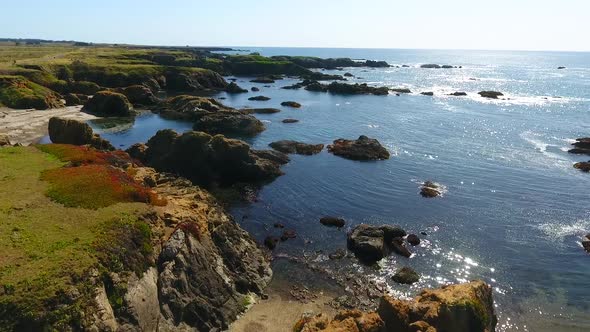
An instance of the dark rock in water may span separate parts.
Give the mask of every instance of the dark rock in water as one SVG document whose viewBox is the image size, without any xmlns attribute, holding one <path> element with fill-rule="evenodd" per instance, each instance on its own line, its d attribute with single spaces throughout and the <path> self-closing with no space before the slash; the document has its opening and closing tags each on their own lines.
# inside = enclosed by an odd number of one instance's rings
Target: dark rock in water
<svg viewBox="0 0 590 332">
<path fill-rule="evenodd" d="M 242 111 L 249 114 L 272 114 L 280 112 L 280 110 L 275 108 L 254 108 L 250 109 L 250 108 L 240 110 Z"/>
<path fill-rule="evenodd" d="M 281 89 L 293 90 L 302 88 L 304 86 L 299 83 L 297 83 L 295 84 L 281 87 Z"/>
<path fill-rule="evenodd" d="M 293 239 L 297 237 L 296 231 L 292 230 L 285 230 L 281 236 L 280 240 L 283 242 L 288 240 L 289 239 Z"/>
<path fill-rule="evenodd" d="M 308 144 L 300 142 L 289 140 L 283 140 L 270 143 L 269 146 L 274 149 L 281 152 L 290 154 L 293 153 L 305 155 L 311 155 L 316 154 L 322 151 L 325 146 L 322 144 Z"/>
<path fill-rule="evenodd" d="M 392 278 L 395 282 L 402 284 L 406 284 L 410 285 L 419 281 L 420 279 L 420 275 L 413 269 L 409 267 L 403 267 L 397 271 Z"/>
<path fill-rule="evenodd" d="M 420 193 L 423 197 L 430 198 L 437 197 L 441 195 L 442 193 L 439 185 L 431 181 L 427 181 L 422 184 Z"/>
<path fill-rule="evenodd" d="M 437 64 L 424 64 L 420 66 L 420 68 L 437 69 L 441 68 L 441 66 Z"/>
<path fill-rule="evenodd" d="M 251 91 L 256 92 L 257 92 L 261 90 L 257 87 L 253 87 L 252 86 Z"/>
<path fill-rule="evenodd" d="M 77 94 L 69 93 L 64 95 L 63 96 L 63 97 L 65 101 L 65 105 L 68 106 L 82 105 L 84 103 Z"/>
<path fill-rule="evenodd" d="M 99 91 L 83 106 L 82 111 L 101 116 L 121 116 L 121 117 L 134 115 L 133 107 L 125 95 L 119 93 L 108 91 Z"/>
<path fill-rule="evenodd" d="M 237 80 L 236 78 L 230 78 L 227 80 L 234 82 L 238 81 Z"/>
<path fill-rule="evenodd" d="M 119 92 L 125 95 L 132 104 L 137 105 L 152 105 L 157 103 L 158 99 L 149 88 L 143 85 L 133 85 L 125 88 L 118 89 L 118 93 Z"/>
<path fill-rule="evenodd" d="M 334 260 L 341 259 L 345 257 L 346 257 L 347 253 L 345 249 L 340 248 L 336 250 L 328 255 L 329 259 Z"/>
<path fill-rule="evenodd" d="M 189 71 L 175 68 L 166 72 L 163 81 L 165 82 L 165 86 L 167 90 L 175 92 L 187 92 L 214 91 L 225 90 L 228 84 L 221 75 L 213 71 L 200 69 L 193 71 Z"/>
<path fill-rule="evenodd" d="M 432 92 L 421 92 L 421 95 L 429 96 L 433 96 L 435 94 Z"/>
<path fill-rule="evenodd" d="M 343 75 L 345 77 L 354 77 L 354 75 L 348 72 Z"/>
<path fill-rule="evenodd" d="M 298 103 L 293 101 L 286 101 L 281 103 L 281 106 L 296 108 L 300 108 L 301 106 L 302 105 Z"/>
<path fill-rule="evenodd" d="M 577 138 L 575 142 L 571 144 L 576 148 L 571 149 L 567 152 L 577 154 L 585 154 L 590 155 L 590 137 L 585 137 L 583 138 Z"/>
<path fill-rule="evenodd" d="M 328 92 L 334 94 L 342 94 L 347 95 L 362 94 L 385 95 L 389 95 L 389 89 L 386 87 L 374 87 L 370 86 L 365 83 L 359 84 L 350 84 L 335 82 L 330 83 L 329 85 L 325 85 L 317 82 L 312 82 L 306 85 L 305 89 L 309 91 L 322 92 Z"/>
<path fill-rule="evenodd" d="M 400 238 L 406 236 L 406 231 L 399 226 L 397 225 L 383 225 L 378 228 L 383 231 L 384 235 L 384 238 L 386 243 L 390 243 L 395 238 Z"/>
<path fill-rule="evenodd" d="M 438 289 L 428 289 L 424 290 L 412 300 L 401 300 L 388 296 L 382 297 L 377 312 L 381 319 L 385 322 L 386 331 L 404 331 L 402 332 L 419 331 L 431 332 L 435 331 L 490 332 L 495 331 L 497 320 L 494 310 L 494 305 L 492 295 L 492 288 L 482 281 L 473 281 L 469 283 L 444 286 Z"/>
<path fill-rule="evenodd" d="M 467 96 L 467 93 L 465 92 L 452 92 L 454 93 L 450 93 L 449 95 L 454 96 Z"/>
<path fill-rule="evenodd" d="M 239 93 L 246 93 L 249 91 L 247 90 L 242 88 L 237 84 L 234 82 L 230 82 L 232 83 L 229 83 L 225 90 L 226 92 L 234 94 Z"/>
<path fill-rule="evenodd" d="M 573 167 L 580 170 L 584 172 L 590 172 L 590 161 L 586 162 L 581 162 L 575 163 Z"/>
<path fill-rule="evenodd" d="M 336 227 L 340 228 L 345 226 L 345 222 L 346 223 L 344 219 L 336 217 L 327 216 L 320 218 L 320 223 L 325 226 Z"/>
<path fill-rule="evenodd" d="M 390 90 L 398 93 L 409 93 L 407 94 L 411 93 L 411 90 L 406 88 L 393 88 Z"/>
<path fill-rule="evenodd" d="M 457 68 L 451 65 L 442 65 L 441 68 L 446 69 Z"/>
<path fill-rule="evenodd" d="M 252 97 L 248 98 L 248 100 L 253 101 L 267 101 L 271 99 L 271 98 L 264 96 L 254 96 L 256 97 Z"/>
<path fill-rule="evenodd" d="M 295 123 L 299 122 L 299 120 L 290 118 L 288 118 L 281 121 L 284 123 Z"/>
<path fill-rule="evenodd" d="M 582 241 L 582 245 L 585 250 L 589 253 L 590 253 L 590 233 L 585 236 L 585 237 Z"/>
<path fill-rule="evenodd" d="M 560 66 L 556 69 L 566 69 L 566 67 L 564 66 Z"/>
<path fill-rule="evenodd" d="M 261 77 L 254 79 L 249 82 L 257 83 L 261 83 L 266 84 L 275 83 L 275 80 L 273 78 L 267 77 Z"/>
<path fill-rule="evenodd" d="M 168 99 L 159 112 L 163 117 L 184 120 L 194 121 L 193 129 L 207 132 L 211 134 L 224 134 L 253 135 L 257 134 L 265 129 L 263 123 L 255 117 L 245 112 L 230 108 L 225 106 L 214 99 L 210 98 L 182 95 Z"/>
<path fill-rule="evenodd" d="M 364 64 L 366 67 L 379 68 L 386 68 L 391 66 L 385 61 L 382 61 L 366 60 Z"/>
<path fill-rule="evenodd" d="M 279 167 L 283 164 L 277 157 L 277 153 L 252 150 L 248 144 L 239 140 L 226 138 L 222 135 L 212 136 L 203 132 L 190 131 L 180 135 L 171 130 L 161 130 L 147 142 L 148 148 L 145 153 L 145 163 L 161 171 L 179 174 L 191 180 L 197 185 L 210 186 L 214 184 L 222 186 L 230 186 L 237 183 L 259 182 L 272 180 L 282 174 Z"/>
<path fill-rule="evenodd" d="M 381 160 L 388 159 L 390 156 L 389 152 L 375 139 L 368 138 L 367 136 L 362 135 L 356 140 L 351 140 L 341 139 L 335 140 L 332 145 L 328 145 L 328 151 L 335 155 L 354 160 Z"/>
<path fill-rule="evenodd" d="M 264 244 L 267 248 L 271 250 L 275 249 L 280 240 L 278 237 L 271 236 L 267 236 L 264 240 Z"/>
<path fill-rule="evenodd" d="M 53 117 L 49 119 L 48 130 L 50 138 L 53 143 L 79 145 L 89 145 L 100 150 L 115 150 L 115 148 L 107 141 L 103 139 L 98 135 L 93 133 L 92 129 L 88 124 L 72 119 L 66 119 L 57 117 Z"/>
<path fill-rule="evenodd" d="M 364 224 L 360 224 L 353 229 L 348 235 L 347 242 L 348 247 L 362 262 L 370 264 L 374 263 L 382 259 L 386 254 L 386 248 L 384 240 L 384 234 L 382 230 L 376 227 Z"/>
<path fill-rule="evenodd" d="M 284 224 L 280 223 L 276 223 L 272 226 L 275 228 L 281 228 L 281 229 L 285 227 Z"/>
<path fill-rule="evenodd" d="M 411 256 L 411 252 L 404 246 L 403 238 L 399 237 L 395 237 L 391 242 L 388 242 L 388 244 L 393 252 L 394 252 L 400 255 L 408 258 Z"/>
<path fill-rule="evenodd" d="M 265 159 L 271 161 L 280 165 L 284 165 L 290 161 L 290 158 L 285 154 L 281 152 L 273 150 L 251 150 L 254 155 L 260 158 Z"/>
<path fill-rule="evenodd" d="M 409 234 L 406 239 L 408 243 L 409 243 L 413 246 L 415 246 L 419 245 L 421 241 L 420 241 L 419 237 L 415 234 Z"/>
<path fill-rule="evenodd" d="M 481 91 L 477 93 L 482 97 L 493 99 L 498 99 L 499 96 L 503 96 L 503 93 L 495 91 Z"/>
<path fill-rule="evenodd" d="M 400 67 L 404 68 L 409 68 L 410 66 L 405 64 Z"/>
<path fill-rule="evenodd" d="M 9 146 L 11 146 L 11 143 L 9 139 L 8 135 L 4 134 L 0 134 L 0 147 Z"/>
</svg>

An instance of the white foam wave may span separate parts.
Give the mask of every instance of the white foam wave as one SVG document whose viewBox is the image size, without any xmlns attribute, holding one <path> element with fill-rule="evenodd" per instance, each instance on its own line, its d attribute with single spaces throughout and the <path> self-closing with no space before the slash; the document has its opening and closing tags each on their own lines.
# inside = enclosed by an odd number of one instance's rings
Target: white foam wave
<svg viewBox="0 0 590 332">
<path fill-rule="evenodd" d="M 575 221 L 568 223 L 558 221 L 547 223 L 541 224 L 536 227 L 540 230 L 553 241 L 563 241 L 566 237 L 577 236 L 581 237 L 584 236 L 590 232 L 590 219 L 579 219 Z"/>
</svg>

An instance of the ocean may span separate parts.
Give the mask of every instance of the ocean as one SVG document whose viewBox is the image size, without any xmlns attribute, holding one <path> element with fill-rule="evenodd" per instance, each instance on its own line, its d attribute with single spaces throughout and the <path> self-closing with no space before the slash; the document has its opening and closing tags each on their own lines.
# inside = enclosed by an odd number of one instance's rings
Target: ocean
<svg viewBox="0 0 590 332">
<path fill-rule="evenodd" d="M 497 331 L 590 331 L 590 257 L 580 246 L 581 237 L 590 232 L 589 175 L 572 168 L 573 163 L 590 158 L 566 153 L 574 139 L 590 135 L 590 53 L 360 49 L 264 48 L 237 47 L 265 55 L 301 55 L 382 60 L 401 68 L 347 68 L 323 72 L 338 74 L 349 72 L 355 76 L 349 82 L 410 89 L 412 94 L 343 96 L 279 88 L 299 81 L 292 79 L 279 80 L 269 86 L 248 82 L 252 78 L 238 77 L 237 83 L 244 88 L 259 87 L 260 92 L 235 95 L 217 94 L 226 105 L 234 107 L 277 107 L 281 113 L 258 116 L 268 129 L 254 138 L 243 138 L 255 148 L 266 149 L 270 142 L 284 139 L 327 144 L 338 138 L 355 139 L 362 134 L 377 139 L 393 154 L 389 160 L 368 162 L 346 160 L 324 151 L 314 156 L 291 155 L 291 162 L 282 168 L 286 174 L 262 188 L 256 202 L 233 207 L 231 212 L 244 228 L 260 241 L 275 231 L 272 226 L 276 221 L 297 232 L 298 238 L 279 244 L 275 254 L 327 253 L 346 246 L 346 231 L 360 223 L 400 225 L 412 233 L 426 233 L 411 259 L 393 255 L 382 261 L 378 270 L 355 266 L 358 272 L 388 284 L 390 291 L 399 296 L 413 296 L 422 288 L 482 278 L 493 286 L 499 321 Z M 145 141 L 159 129 L 190 130 L 190 124 L 165 120 L 147 113 L 122 130 L 104 130 L 94 125 L 103 136 L 123 148 L 140 141 Z M 390 277 L 401 266 L 411 266 L 422 275 L 421 281 L 411 286 L 395 284 Z M 428 179 L 444 185 L 444 197 L 429 199 L 419 196 L 419 185 Z M 327 228 L 319 224 L 319 218 L 326 215 L 340 216 L 348 222 L 343 230 Z M 504 98 L 496 100 L 482 98 L 476 93 L 483 90 L 503 91 Z M 427 63 L 461 66 L 453 69 L 425 69 L 418 66 Z M 299 109 L 280 107 L 282 101 L 295 101 L 304 105 Z M 269 96 L 271 100 L 264 102 L 246 100 L 253 95 Z M 297 118 L 299 123 L 283 124 L 283 118 Z M 459 97 L 447 95 L 457 91 L 467 92 L 467 96 Z M 434 96 L 419 95 L 427 91 L 434 92 Z"/>
</svg>

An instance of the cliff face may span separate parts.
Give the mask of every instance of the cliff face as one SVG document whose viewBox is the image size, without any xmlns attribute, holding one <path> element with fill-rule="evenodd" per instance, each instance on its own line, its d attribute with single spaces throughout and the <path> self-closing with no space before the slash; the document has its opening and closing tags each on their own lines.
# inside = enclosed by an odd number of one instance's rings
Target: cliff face
<svg viewBox="0 0 590 332">
<path fill-rule="evenodd" d="M 262 250 L 258 248 L 254 240 L 233 221 L 208 193 L 182 179 L 157 173 L 150 168 L 137 168 L 136 178 L 151 186 L 158 194 L 167 199 L 167 206 L 155 207 L 153 212 L 145 216 L 154 231 L 160 235 L 160 245 L 154 246 L 157 254 L 156 266 L 150 268 L 139 278 L 132 274 L 127 276 L 112 274 L 105 287 L 101 283 L 97 288 L 92 314 L 85 324 L 87 329 L 98 331 L 179 331 L 206 331 L 225 330 L 249 304 L 253 295 L 260 294 L 270 280 L 272 273 L 269 263 Z M 113 307 L 113 290 L 122 290 L 120 305 Z"/>
</svg>

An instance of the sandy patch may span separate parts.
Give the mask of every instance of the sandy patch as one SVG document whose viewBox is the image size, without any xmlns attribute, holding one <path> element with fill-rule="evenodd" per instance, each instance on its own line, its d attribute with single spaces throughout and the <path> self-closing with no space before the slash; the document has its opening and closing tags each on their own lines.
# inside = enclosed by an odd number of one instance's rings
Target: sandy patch
<svg viewBox="0 0 590 332">
<path fill-rule="evenodd" d="M 73 118 L 84 121 L 91 119 L 95 119 L 96 117 L 86 113 L 80 112 L 81 106 L 72 106 L 55 109 L 45 110 L 17 110 L 6 108 L 0 108 L 0 134 L 7 134 L 12 144 L 20 143 L 26 145 L 36 142 L 48 134 L 47 127 L 50 118 L 55 116 L 67 118 Z"/>
</svg>

